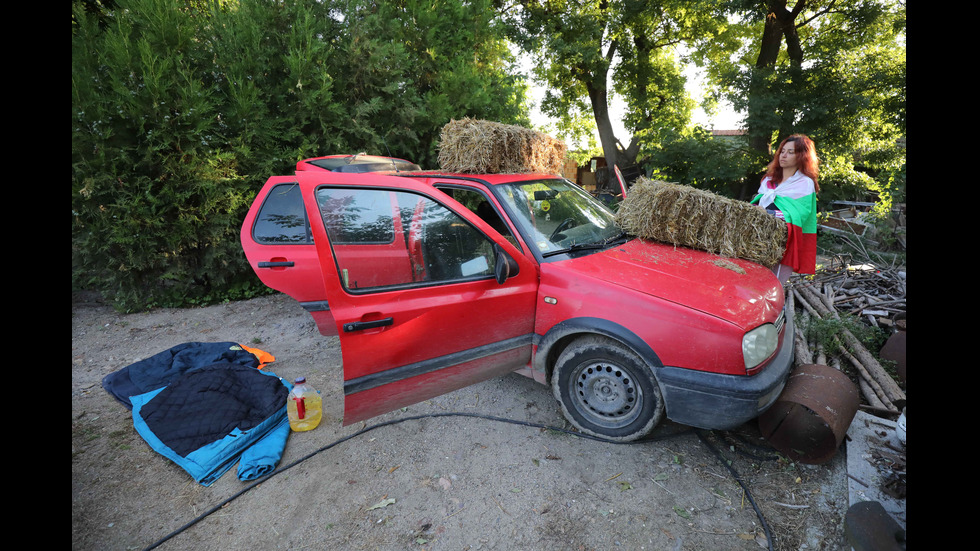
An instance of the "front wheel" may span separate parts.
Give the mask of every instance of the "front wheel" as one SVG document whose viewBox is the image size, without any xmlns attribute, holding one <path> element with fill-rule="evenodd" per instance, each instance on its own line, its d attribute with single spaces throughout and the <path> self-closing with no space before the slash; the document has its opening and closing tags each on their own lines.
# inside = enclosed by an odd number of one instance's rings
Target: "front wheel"
<svg viewBox="0 0 980 551">
<path fill-rule="evenodd" d="M 662 420 L 665 410 L 661 390 L 650 367 L 631 350 L 618 342 L 605 337 L 593 336 L 579 339 L 566 348 L 559 357 L 552 376 L 552 388 L 566 418 L 582 432 L 618 441 L 636 440 L 648 434 Z"/>
</svg>

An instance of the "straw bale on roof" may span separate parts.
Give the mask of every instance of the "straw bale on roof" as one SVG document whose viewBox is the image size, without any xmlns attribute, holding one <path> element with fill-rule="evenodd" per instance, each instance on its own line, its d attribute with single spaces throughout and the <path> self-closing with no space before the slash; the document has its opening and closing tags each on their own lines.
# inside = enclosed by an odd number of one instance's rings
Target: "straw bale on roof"
<svg viewBox="0 0 980 551">
<path fill-rule="evenodd" d="M 529 173 L 560 174 L 564 165 L 567 149 L 564 143 L 542 133 L 527 128 L 488 121 L 465 118 L 461 120 L 453 120 L 444 126 L 441 132 L 438 158 L 441 169 L 452 172 L 475 174 L 504 173 Z"/>
</svg>

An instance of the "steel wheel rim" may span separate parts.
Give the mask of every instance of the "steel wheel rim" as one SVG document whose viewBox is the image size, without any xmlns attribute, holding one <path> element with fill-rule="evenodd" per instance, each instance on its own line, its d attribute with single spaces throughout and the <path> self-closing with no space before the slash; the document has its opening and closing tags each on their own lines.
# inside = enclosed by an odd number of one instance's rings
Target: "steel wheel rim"
<svg viewBox="0 0 980 551">
<path fill-rule="evenodd" d="M 630 372 L 614 364 L 607 362 L 596 362 L 583 365 L 574 373 L 574 377 L 570 380 L 572 395 L 579 406 L 579 411 L 590 418 L 595 424 L 619 427 L 627 425 L 637 418 L 642 408 L 643 396 L 641 389 Z"/>
</svg>

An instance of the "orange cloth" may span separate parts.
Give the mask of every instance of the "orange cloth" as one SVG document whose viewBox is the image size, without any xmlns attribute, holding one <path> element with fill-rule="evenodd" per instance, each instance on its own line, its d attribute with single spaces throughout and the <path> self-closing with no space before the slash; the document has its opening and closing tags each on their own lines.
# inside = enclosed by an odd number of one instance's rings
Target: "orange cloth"
<svg viewBox="0 0 980 551">
<path fill-rule="evenodd" d="M 269 364 L 275 362 L 275 357 L 271 354 L 263 350 L 257 348 L 249 347 L 245 345 L 240 345 L 242 348 L 251 353 L 259 359 L 260 365 L 256 368 L 261 370 Z"/>
</svg>

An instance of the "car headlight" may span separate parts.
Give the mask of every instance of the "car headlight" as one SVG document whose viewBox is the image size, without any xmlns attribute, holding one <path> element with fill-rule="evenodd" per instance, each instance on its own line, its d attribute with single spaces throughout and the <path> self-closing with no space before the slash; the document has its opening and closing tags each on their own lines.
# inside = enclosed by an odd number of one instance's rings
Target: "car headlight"
<svg viewBox="0 0 980 551">
<path fill-rule="evenodd" d="M 746 333 L 743 338 L 742 347 L 746 370 L 750 370 L 760 364 L 775 352 L 778 344 L 778 331 L 774 324 L 765 324 Z"/>
</svg>

